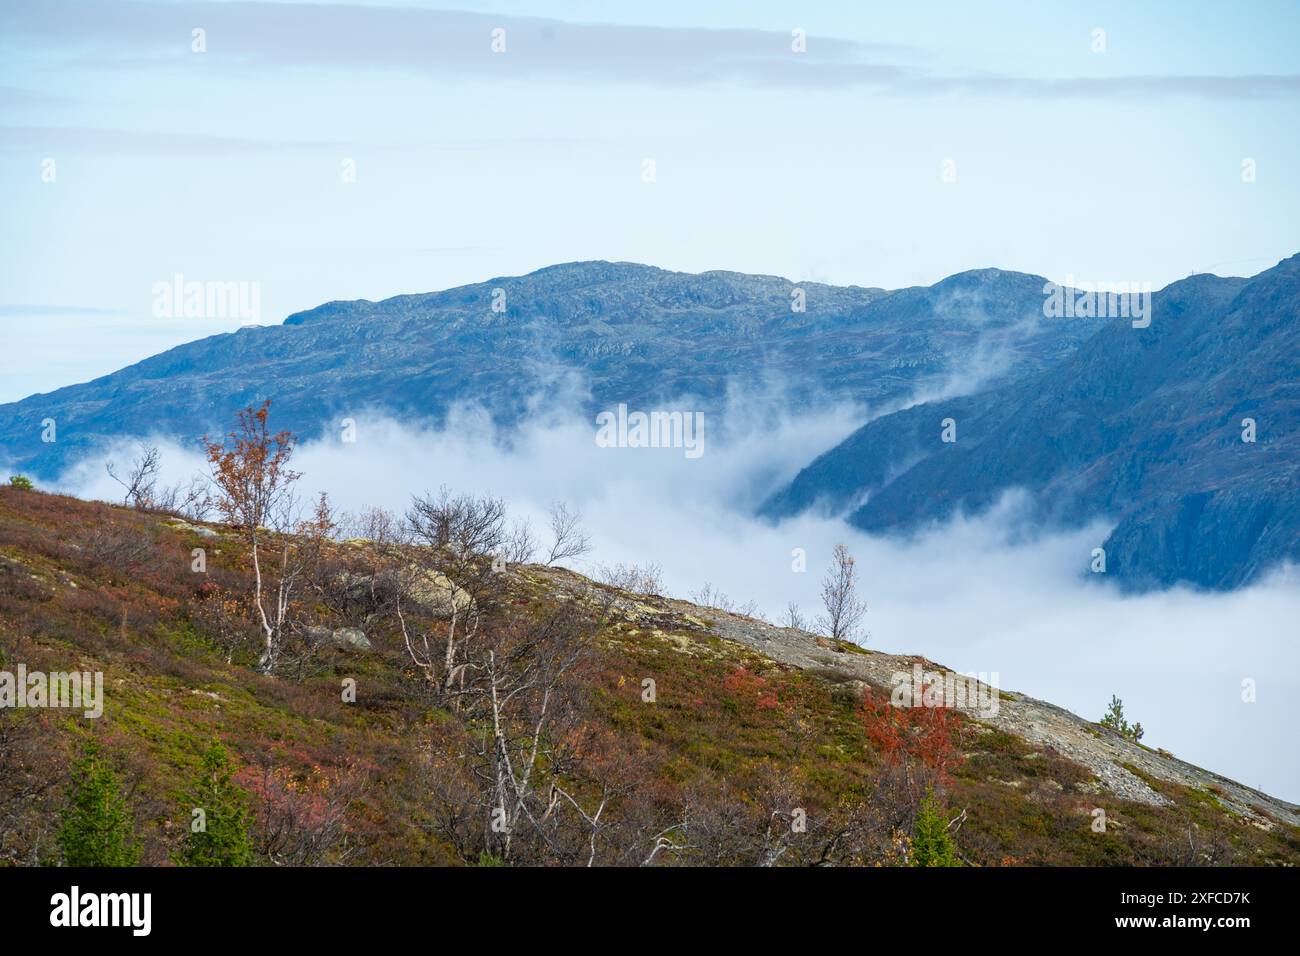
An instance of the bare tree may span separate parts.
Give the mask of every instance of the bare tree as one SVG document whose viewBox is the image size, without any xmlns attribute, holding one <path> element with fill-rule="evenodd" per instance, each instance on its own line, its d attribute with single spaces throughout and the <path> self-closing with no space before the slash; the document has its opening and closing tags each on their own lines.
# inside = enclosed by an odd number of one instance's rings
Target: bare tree
<svg viewBox="0 0 1300 956">
<path fill-rule="evenodd" d="M 155 493 L 152 508 L 157 511 L 182 517 L 190 520 L 201 521 L 206 519 L 213 506 L 209 491 L 207 480 L 201 475 L 195 475 L 186 483 L 178 482 L 172 485 L 164 486 Z"/>
<path fill-rule="evenodd" d="M 835 640 L 853 641 L 859 632 L 861 620 L 867 609 L 866 603 L 857 596 L 855 561 L 844 544 L 835 545 L 832 563 L 822 583 L 822 595 L 825 611 L 817 620 L 817 625 L 823 634 Z"/>
<path fill-rule="evenodd" d="M 602 583 L 621 590 L 648 595 L 658 595 L 663 593 L 662 568 L 656 561 L 645 565 L 631 565 L 620 563 L 613 565 L 602 565 L 597 572 L 597 579 Z"/>
<path fill-rule="evenodd" d="M 489 615 L 476 638 L 459 644 L 454 694 L 461 720 L 456 726 L 438 725 L 430 728 L 430 763 L 426 786 L 432 822 L 441 839 L 469 860 L 485 854 L 503 863 L 557 862 L 574 864 L 593 861 L 613 817 L 612 804 L 636 776 L 619 767 L 606 775 L 587 771 L 601 760 L 582 724 L 581 695 L 592 677 L 583 667 L 590 659 L 595 631 L 594 618 L 570 605 L 540 612 L 506 603 Z"/>
<path fill-rule="evenodd" d="M 544 563 L 549 566 L 564 560 L 580 557 L 590 552 L 592 548 L 589 537 L 581 526 L 581 512 L 569 509 L 568 505 L 562 502 L 554 502 L 550 510 L 549 525 L 553 540 Z"/>
<path fill-rule="evenodd" d="M 406 543 L 408 536 L 408 529 L 399 516 L 386 509 L 378 507 L 367 507 L 355 515 L 350 514 L 340 522 L 345 537 L 362 539 L 372 542 L 381 548 Z"/>
<path fill-rule="evenodd" d="M 114 462 L 106 462 L 105 467 L 108 475 L 125 489 L 123 504 L 140 509 L 151 508 L 154 503 L 156 486 L 160 470 L 160 454 L 158 448 L 141 442 L 139 446 L 139 455 L 132 460 L 125 478 L 118 475 Z"/>
<path fill-rule="evenodd" d="M 521 615 L 492 629 L 490 639 L 471 656 L 470 670 L 473 676 L 467 687 L 471 712 L 481 712 L 491 727 L 491 740 L 480 754 L 490 772 L 491 809 L 489 847 L 503 860 L 510 861 L 516 834 L 523 825 L 543 844 L 552 843 L 548 825 L 561 798 L 573 806 L 590 829 L 591 854 L 595 853 L 595 841 L 610 794 L 605 790 L 589 811 L 560 785 L 564 772 L 573 766 L 573 755 L 565 748 L 567 722 L 576 715 L 574 688 L 569 680 L 570 674 L 591 652 L 593 631 L 589 623 L 562 608 L 536 620 Z"/>
<path fill-rule="evenodd" d="M 468 646 L 477 634 L 483 618 L 495 603 L 501 584 L 494 560 L 508 540 L 505 504 L 500 498 L 453 495 L 444 486 L 437 495 L 427 494 L 414 498 L 405 520 L 411 540 L 421 547 L 415 552 L 415 561 L 405 567 L 396 612 L 410 659 L 422 672 L 427 682 L 444 695 L 452 695 L 458 681 L 462 681 Z M 443 610 L 448 619 L 441 640 L 433 627 L 420 627 L 405 611 L 401 595 L 405 595 L 407 605 L 420 603 L 418 595 L 432 591 L 445 598 Z"/>
<path fill-rule="evenodd" d="M 784 617 L 782 619 L 782 626 L 789 628 L 803 630 L 807 630 L 807 623 L 803 615 L 801 610 L 796 602 L 792 601 L 788 603 Z"/>
<path fill-rule="evenodd" d="M 129 522 L 110 521 L 106 524 L 94 524 L 84 535 L 84 548 L 86 555 L 98 564 L 105 565 L 115 580 L 120 575 L 125 578 L 132 576 L 154 556 L 156 547 L 151 538 L 138 527 Z"/>
<path fill-rule="evenodd" d="M 755 617 L 759 616 L 759 608 L 757 602 L 753 599 L 742 605 L 738 604 L 726 594 L 709 582 L 705 582 L 703 587 L 689 594 L 689 600 L 700 606 L 713 608 L 742 616 Z"/>
<path fill-rule="evenodd" d="M 1222 831 L 1215 829 L 1205 830 L 1188 816 L 1185 820 L 1187 828 L 1185 834 L 1179 829 L 1171 828 L 1167 834 L 1162 836 L 1157 845 L 1162 859 L 1170 865 L 1187 867 L 1204 866 L 1221 866 L 1233 859 L 1233 848 Z"/>
<path fill-rule="evenodd" d="M 501 551 L 498 556 L 510 564 L 525 564 L 531 561 L 538 547 L 531 525 L 527 520 L 513 522 L 510 532 L 503 542 Z"/>
</svg>

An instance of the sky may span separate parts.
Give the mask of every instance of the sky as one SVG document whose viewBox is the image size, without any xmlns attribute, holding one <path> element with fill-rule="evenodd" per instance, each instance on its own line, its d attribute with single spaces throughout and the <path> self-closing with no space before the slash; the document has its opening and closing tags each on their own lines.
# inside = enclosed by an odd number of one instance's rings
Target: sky
<svg viewBox="0 0 1300 956">
<path fill-rule="evenodd" d="M 1251 275 L 1300 250 L 1298 6 L 1286 3 L 999 3 L 973 13 L 968 4 L 696 3 L 341 3 L 0 0 L 0 402 L 95 377 L 182 342 L 253 322 L 270 323 L 325 301 L 428 291 L 579 259 L 631 260 L 691 272 L 718 268 L 889 288 L 931 283 L 957 271 L 992 266 L 1078 281 L 1167 283 L 1192 272 Z M 175 278 L 256 287 L 258 309 L 190 317 L 156 314 L 156 287 Z"/>
</svg>

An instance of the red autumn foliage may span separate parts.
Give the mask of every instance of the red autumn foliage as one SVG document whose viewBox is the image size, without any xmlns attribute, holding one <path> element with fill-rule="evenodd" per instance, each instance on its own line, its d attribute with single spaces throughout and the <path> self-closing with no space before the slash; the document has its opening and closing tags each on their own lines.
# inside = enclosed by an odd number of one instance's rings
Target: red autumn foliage
<svg viewBox="0 0 1300 956">
<path fill-rule="evenodd" d="M 725 694 L 737 703 L 763 710 L 771 710 L 779 706 L 779 700 L 776 693 L 764 678 L 750 671 L 743 666 L 739 666 L 722 680 L 722 685 Z"/>
<path fill-rule="evenodd" d="M 918 762 L 934 770 L 942 781 L 947 779 L 949 770 L 957 765 L 962 758 L 959 742 L 961 730 L 960 716 L 953 710 L 942 706 L 895 706 L 889 699 L 874 693 L 869 687 L 864 695 L 860 716 L 868 739 L 887 765 Z"/>
<path fill-rule="evenodd" d="M 341 770 L 330 770 L 313 765 L 307 773 L 296 774 L 287 766 L 271 766 L 269 762 L 259 767 L 246 765 L 235 776 L 235 782 L 250 794 L 254 815 L 253 837 L 256 849 L 276 864 L 297 866 L 318 865 L 333 857 L 340 863 L 351 853 L 347 822 L 348 811 L 365 790 L 366 778 L 357 764 Z"/>
</svg>

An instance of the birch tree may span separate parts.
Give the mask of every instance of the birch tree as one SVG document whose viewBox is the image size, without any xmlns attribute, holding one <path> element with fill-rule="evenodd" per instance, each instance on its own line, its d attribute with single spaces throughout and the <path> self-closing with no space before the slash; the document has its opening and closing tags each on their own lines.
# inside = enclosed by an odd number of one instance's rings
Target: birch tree
<svg viewBox="0 0 1300 956">
<path fill-rule="evenodd" d="M 243 537 L 248 547 L 253 573 L 252 609 L 261 632 L 263 645 L 257 668 L 264 673 L 273 673 L 294 628 L 294 600 L 312 564 L 319 559 L 323 544 L 335 528 L 328 500 L 324 493 L 318 498 L 311 517 L 302 521 L 294 487 L 301 475 L 289 467 L 295 440 L 288 430 L 272 434 L 268 424 L 270 401 L 266 401 L 258 408 L 248 407 L 237 413 L 237 427 L 220 442 L 203 439 L 215 492 L 214 505 L 221 517 Z"/>
<path fill-rule="evenodd" d="M 862 619 L 867 609 L 866 602 L 858 597 L 855 561 L 844 544 L 837 544 L 834 550 L 831 566 L 823 580 L 821 590 L 825 614 L 818 616 L 817 625 L 824 635 L 834 640 L 853 641 L 858 635 Z"/>
</svg>

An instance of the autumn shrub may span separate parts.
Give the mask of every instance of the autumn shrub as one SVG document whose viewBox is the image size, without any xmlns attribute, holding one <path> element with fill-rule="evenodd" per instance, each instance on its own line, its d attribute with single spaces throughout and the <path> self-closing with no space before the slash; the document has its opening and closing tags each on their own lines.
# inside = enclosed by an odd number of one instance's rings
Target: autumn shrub
<svg viewBox="0 0 1300 956">
<path fill-rule="evenodd" d="M 48 745 L 53 721 L 47 711 L 0 708 L 0 865 L 39 864 L 51 841 L 50 832 L 57 789 L 58 757 Z M 4 648 L 0 645 L 0 668 L 9 664 Z"/>
<path fill-rule="evenodd" d="M 366 789 L 366 777 L 356 766 L 335 770 L 316 765 L 304 772 L 296 772 L 286 764 L 273 765 L 269 760 L 258 767 L 246 767 L 234 776 L 235 782 L 250 794 L 255 820 L 250 832 L 257 852 L 275 865 L 308 866 L 344 863 L 355 851 L 347 822 L 348 811 Z"/>
<path fill-rule="evenodd" d="M 940 781 L 946 781 L 951 771 L 962 759 L 960 744 L 962 718 L 954 709 L 941 706 L 898 706 L 867 688 L 860 710 L 861 722 L 869 741 L 887 765 L 894 762 L 917 763 L 934 771 Z"/>
<path fill-rule="evenodd" d="M 112 522 L 93 527 L 85 533 L 82 542 L 87 557 L 116 580 L 120 580 L 142 566 L 153 550 L 153 543 L 147 535 L 123 522 Z"/>
<path fill-rule="evenodd" d="M 773 710 L 779 706 L 779 699 L 774 689 L 770 687 L 766 679 L 743 666 L 738 666 L 722 680 L 723 691 L 732 710 Z"/>
</svg>

